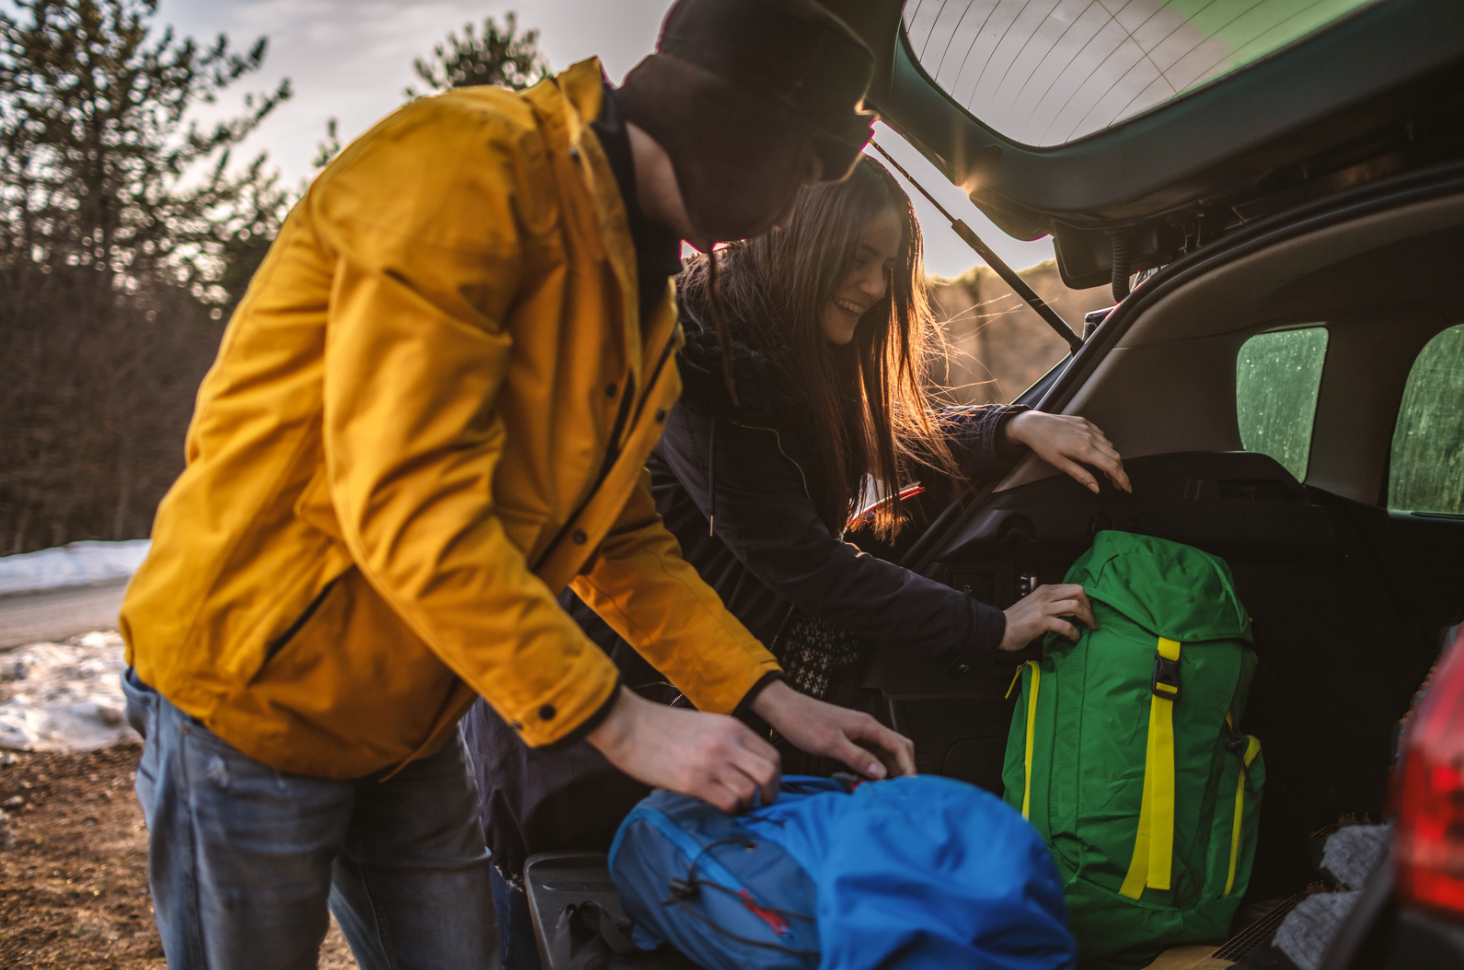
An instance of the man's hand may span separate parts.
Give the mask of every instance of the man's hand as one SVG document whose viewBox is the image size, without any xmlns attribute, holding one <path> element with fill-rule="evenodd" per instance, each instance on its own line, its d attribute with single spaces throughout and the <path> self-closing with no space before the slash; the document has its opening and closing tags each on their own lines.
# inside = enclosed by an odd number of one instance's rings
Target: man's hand
<svg viewBox="0 0 1464 970">
<path fill-rule="evenodd" d="M 1099 491 L 1098 481 L 1084 465 L 1091 465 L 1101 470 L 1117 488 L 1132 493 L 1132 487 L 1123 467 L 1120 454 L 1098 427 L 1082 417 L 1050 414 L 1038 411 L 1026 411 L 1018 414 L 1006 423 L 1006 436 L 1012 443 L 1024 445 L 1046 463 L 1064 472 L 1095 493 Z"/>
<path fill-rule="evenodd" d="M 912 741 L 882 725 L 869 715 L 823 702 L 798 692 L 780 680 L 767 686 L 753 701 L 751 709 L 792 744 L 806 752 L 836 759 L 865 777 L 878 780 L 891 775 L 915 774 Z"/>
<path fill-rule="evenodd" d="M 780 759 L 776 750 L 741 722 L 729 716 L 689 711 L 653 703 L 622 687 L 611 714 L 586 737 L 612 764 L 643 783 L 699 798 L 728 813 L 751 804 L 760 790 L 764 804 L 776 799 L 780 777 Z"/>
<path fill-rule="evenodd" d="M 1074 617 L 1092 630 L 1098 629 L 1086 592 L 1080 584 L 1060 584 L 1042 586 L 1004 611 L 1006 616 L 1006 632 L 998 648 L 1004 651 L 1016 651 L 1048 632 L 1055 632 L 1075 642 L 1079 639 L 1080 634 L 1076 627 L 1063 617 Z"/>
</svg>

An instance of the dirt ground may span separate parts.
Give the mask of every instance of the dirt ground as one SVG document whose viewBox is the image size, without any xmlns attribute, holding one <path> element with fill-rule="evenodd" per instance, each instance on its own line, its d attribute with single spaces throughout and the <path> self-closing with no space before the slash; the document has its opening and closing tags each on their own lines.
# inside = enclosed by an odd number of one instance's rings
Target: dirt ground
<svg viewBox="0 0 1464 970">
<path fill-rule="evenodd" d="M 0 807 L 9 819 L 0 829 L 0 967 L 12 970 L 27 968 L 63 968 L 67 970 L 164 970 L 165 966 L 146 883 L 146 830 L 131 786 L 141 746 L 126 745 L 93 752 L 69 754 L 0 752 Z M 357 966 L 333 921 L 320 961 L 321 970 L 346 970 Z"/>
</svg>

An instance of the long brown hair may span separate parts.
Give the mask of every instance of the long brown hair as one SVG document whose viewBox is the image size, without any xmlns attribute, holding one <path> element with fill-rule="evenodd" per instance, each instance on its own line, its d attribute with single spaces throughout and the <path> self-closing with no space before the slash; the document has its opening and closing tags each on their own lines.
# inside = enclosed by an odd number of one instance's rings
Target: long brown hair
<svg viewBox="0 0 1464 970">
<path fill-rule="evenodd" d="M 749 330 L 755 339 L 768 328 L 777 328 L 789 348 L 809 409 L 823 468 L 810 484 L 821 493 L 813 497 L 831 531 L 840 532 L 864 494 L 867 475 L 895 494 L 917 464 L 965 481 L 932 413 L 925 386 L 927 358 L 942 342 L 925 291 L 921 233 L 909 199 L 885 168 L 866 155 L 845 182 L 804 187 L 789 226 L 716 252 L 715 293 L 709 293 L 709 257 L 699 257 L 682 273 L 677 286 L 685 299 L 697 305 L 724 304 L 732 327 Z M 850 344 L 839 346 L 827 339 L 821 323 L 822 312 L 854 265 L 865 230 L 890 206 L 902 222 L 902 238 L 884 298 L 863 314 Z M 898 533 L 904 518 L 897 497 L 876 511 L 875 534 L 888 539 Z"/>
</svg>

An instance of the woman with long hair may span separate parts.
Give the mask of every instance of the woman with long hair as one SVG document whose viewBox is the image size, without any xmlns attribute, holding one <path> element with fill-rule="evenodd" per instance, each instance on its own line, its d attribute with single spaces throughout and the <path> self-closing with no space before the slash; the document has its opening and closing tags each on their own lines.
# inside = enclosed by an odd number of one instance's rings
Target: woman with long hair
<svg viewBox="0 0 1464 970">
<path fill-rule="evenodd" d="M 1087 420 L 1006 406 L 935 408 L 926 390 L 927 369 L 940 340 L 925 294 L 921 234 L 909 199 L 882 166 L 865 156 L 845 182 L 805 188 L 787 227 L 693 260 L 678 277 L 676 290 L 687 341 L 677 361 L 684 389 L 649 464 L 658 511 L 689 561 L 739 620 L 779 658 L 786 681 L 821 698 L 871 650 L 895 649 L 950 668 L 998 650 L 1016 650 L 1051 630 L 1077 640 L 1076 623 L 1095 625 L 1081 586 L 1044 586 L 1004 611 L 845 543 L 846 524 L 875 487 L 894 497 L 876 507 L 870 527 L 880 539 L 891 541 L 907 523 L 898 494 L 902 483 L 940 478 L 959 488 L 1000 475 L 1029 450 L 1096 492 L 1095 466 L 1119 488 L 1129 489 L 1119 453 Z M 620 820 L 646 790 L 613 770 L 587 743 L 552 751 L 528 749 L 481 703 L 468 722 L 484 800 L 484 818 L 498 876 L 495 895 L 509 970 L 537 963 L 519 879 L 527 856 L 552 849 L 606 849 Z M 561 601 L 621 666 L 624 683 L 655 697 L 670 687 L 598 618 L 616 611 L 615 594 L 608 590 L 586 605 L 567 595 Z"/>
<path fill-rule="evenodd" d="M 844 543 L 845 525 L 877 487 L 892 498 L 876 507 L 870 526 L 876 538 L 891 542 L 907 523 L 898 494 L 904 483 L 941 479 L 959 487 L 1000 474 L 1029 449 L 1096 492 L 1095 465 L 1121 489 L 1130 487 L 1116 448 L 1086 419 L 1002 406 L 937 409 L 927 395 L 928 367 L 941 343 L 925 294 L 921 233 L 909 199 L 881 164 L 866 156 L 846 182 L 804 190 L 789 226 L 692 262 L 677 280 L 686 343 L 679 362 L 684 388 L 651 464 L 658 507 L 686 556 L 743 622 L 778 655 L 795 687 L 822 695 L 839 659 L 880 644 L 952 666 L 990 649 L 1015 650 L 1051 629 L 1077 637 L 1066 616 L 1090 617 L 1078 587 L 1045 587 L 1003 612 Z"/>
</svg>

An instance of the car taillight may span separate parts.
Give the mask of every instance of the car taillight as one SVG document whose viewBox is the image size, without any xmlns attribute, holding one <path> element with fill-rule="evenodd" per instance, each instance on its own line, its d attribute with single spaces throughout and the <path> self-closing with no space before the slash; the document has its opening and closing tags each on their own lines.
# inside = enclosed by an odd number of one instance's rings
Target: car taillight
<svg viewBox="0 0 1464 970">
<path fill-rule="evenodd" d="M 1401 770 L 1398 777 L 1396 830 L 1397 894 L 1401 900 L 1464 917 L 1464 625 L 1435 672 L 1405 736 Z"/>
</svg>

